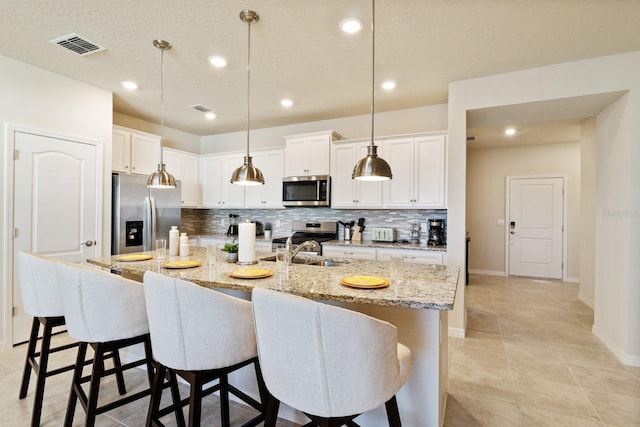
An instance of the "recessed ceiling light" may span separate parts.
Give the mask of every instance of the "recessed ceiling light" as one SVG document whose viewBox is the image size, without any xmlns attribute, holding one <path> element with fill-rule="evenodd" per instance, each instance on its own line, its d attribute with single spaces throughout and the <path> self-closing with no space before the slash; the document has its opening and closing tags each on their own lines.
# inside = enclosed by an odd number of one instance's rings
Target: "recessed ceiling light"
<svg viewBox="0 0 640 427">
<path fill-rule="evenodd" d="M 511 136 L 515 134 L 516 133 L 516 129 L 514 128 L 508 128 L 504 131 L 505 135 Z"/>
<path fill-rule="evenodd" d="M 384 81 L 381 85 L 382 88 L 386 90 L 391 90 L 395 88 L 396 87 L 396 83 L 394 81 L 388 80 L 386 81 Z"/>
<path fill-rule="evenodd" d="M 342 31 L 348 34 L 353 34 L 359 32 L 363 27 L 363 23 L 361 19 L 357 18 L 346 18 L 340 22 L 340 27 Z"/>
<path fill-rule="evenodd" d="M 280 102 L 283 107 L 288 108 L 292 106 L 293 105 L 293 101 L 290 99 L 282 99 Z"/>
<path fill-rule="evenodd" d="M 216 114 L 215 113 L 210 111 L 210 112 L 205 113 L 205 117 L 210 120 L 212 120 L 216 118 Z"/>
<path fill-rule="evenodd" d="M 138 85 L 134 82 L 132 81 L 122 81 L 121 84 L 123 87 L 129 90 L 134 90 L 138 89 Z"/>
<path fill-rule="evenodd" d="M 208 59 L 211 65 L 217 68 L 221 68 L 226 66 L 227 65 L 227 61 L 224 57 L 215 55 L 216 56 L 210 56 Z"/>
</svg>

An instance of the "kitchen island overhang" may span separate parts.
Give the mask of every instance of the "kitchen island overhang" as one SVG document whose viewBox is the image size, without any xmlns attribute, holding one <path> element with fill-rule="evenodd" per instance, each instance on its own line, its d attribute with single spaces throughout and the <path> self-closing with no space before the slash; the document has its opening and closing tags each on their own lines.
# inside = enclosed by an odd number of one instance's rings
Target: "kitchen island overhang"
<svg viewBox="0 0 640 427">
<path fill-rule="evenodd" d="M 459 267 L 405 263 L 404 282 L 379 289 L 355 289 L 340 284 L 340 278 L 353 275 L 367 275 L 389 278 L 388 262 L 380 261 L 351 260 L 332 267 L 298 264 L 289 265 L 287 277 L 279 276 L 274 262 L 261 261 L 251 268 L 267 268 L 275 271 L 274 276 L 258 279 L 237 279 L 228 275 L 233 271 L 244 267 L 218 260 L 214 271 L 207 265 L 205 248 L 195 247 L 189 259 L 202 260 L 202 266 L 189 269 L 166 269 L 161 267 L 155 259 L 137 262 L 117 262 L 116 256 L 88 260 L 89 263 L 141 281 L 144 273 L 149 270 L 176 277 L 210 288 L 227 292 L 249 299 L 251 290 L 255 287 L 264 287 L 294 294 L 361 312 L 389 322 L 398 328 L 398 339 L 412 350 L 413 370 L 411 377 L 398 394 L 398 404 L 403 426 L 442 426 L 446 401 L 447 369 L 447 311 L 453 308 L 459 272 Z M 361 415 L 356 421 L 363 425 L 374 427 L 387 425 L 385 410 L 383 406 Z M 255 383 L 251 372 L 241 373 L 235 380 L 245 392 L 257 394 L 249 385 Z M 279 416 L 301 423 L 306 422 L 306 418 L 301 414 L 283 405 Z M 271 254 L 258 254 L 258 260 Z"/>
</svg>

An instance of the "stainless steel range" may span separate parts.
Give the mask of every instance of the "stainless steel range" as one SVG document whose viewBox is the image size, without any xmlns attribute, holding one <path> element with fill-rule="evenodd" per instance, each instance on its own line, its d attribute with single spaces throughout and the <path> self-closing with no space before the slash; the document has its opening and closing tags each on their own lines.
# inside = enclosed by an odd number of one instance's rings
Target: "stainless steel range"
<svg viewBox="0 0 640 427">
<path fill-rule="evenodd" d="M 292 250 L 302 243 L 309 240 L 315 240 L 318 244 L 311 245 L 305 248 L 305 253 L 320 255 L 322 254 L 322 247 L 320 243 L 337 239 L 337 234 L 338 226 L 337 222 L 306 221 L 292 221 L 292 231 L 291 240 Z M 288 237 L 281 237 L 272 239 L 272 250 L 274 251 L 278 248 L 285 248 Z"/>
</svg>

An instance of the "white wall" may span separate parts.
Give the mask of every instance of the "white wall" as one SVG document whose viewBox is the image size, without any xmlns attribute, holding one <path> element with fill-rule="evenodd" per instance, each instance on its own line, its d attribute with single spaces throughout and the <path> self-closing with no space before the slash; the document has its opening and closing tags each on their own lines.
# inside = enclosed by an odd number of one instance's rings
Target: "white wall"
<svg viewBox="0 0 640 427">
<path fill-rule="evenodd" d="M 370 137 L 371 133 L 371 115 L 361 115 L 335 119 L 303 123 L 293 125 L 251 130 L 250 135 L 250 148 L 254 149 L 280 147 L 284 146 L 284 136 L 318 131 L 333 130 L 340 134 L 344 139 L 352 139 Z M 392 135 L 447 130 L 447 104 L 437 105 L 375 114 L 375 137 Z M 228 151 L 246 151 L 246 131 L 230 133 L 202 137 L 201 153 L 212 153 Z"/>
<path fill-rule="evenodd" d="M 470 149 L 467 153 L 467 175 L 466 222 L 471 238 L 469 264 L 470 269 L 505 274 L 505 226 L 497 226 L 497 219 L 505 219 L 506 195 L 506 176 L 517 176 L 555 174 L 568 174 L 567 191 L 568 204 L 567 211 L 567 277 L 576 282 L 580 274 L 580 179 L 580 142 L 561 143 L 479 149 Z"/>
<path fill-rule="evenodd" d="M 594 304 L 595 270 L 595 256 L 596 248 L 595 243 L 596 203 L 596 168 L 597 130 L 595 117 L 583 122 L 581 129 L 581 149 L 580 153 L 581 171 L 580 225 L 580 283 L 579 298 L 592 309 Z"/>
<path fill-rule="evenodd" d="M 640 146 L 637 142 L 640 135 L 640 121 L 631 120 L 631 112 L 640 112 L 640 51 L 561 64 L 451 83 L 449 94 L 449 127 L 448 260 L 462 265 L 464 258 L 465 208 L 466 192 L 464 177 L 466 169 L 466 114 L 467 110 L 623 91 L 629 92 L 597 116 L 596 231 L 595 297 L 594 306 L 595 319 L 593 331 L 625 364 L 640 365 L 640 262 L 640 191 L 635 183 L 640 182 Z M 459 304 L 450 317 L 451 326 L 464 325 L 464 313 Z M 464 298 L 464 286 L 459 286 L 459 297 Z"/>
<path fill-rule="evenodd" d="M 190 152 L 196 154 L 200 154 L 200 147 L 201 137 L 197 135 L 192 134 L 168 127 L 165 124 L 164 131 L 164 146 Z M 156 135 L 160 135 L 160 125 L 140 119 L 118 113 L 113 113 L 113 124 L 119 125 L 125 127 Z"/>
<path fill-rule="evenodd" d="M 89 140 L 102 141 L 105 176 L 103 180 L 104 184 L 104 204 L 109 207 L 111 195 L 111 183 L 110 179 L 111 161 L 112 94 L 107 92 L 30 65 L 25 64 L 0 55 L 0 122 L 4 128 L 0 136 L 0 164 L 2 168 L 0 175 L 0 184 L 3 206 L 0 215 L 0 262 L 2 274 L 2 301 L 0 309 L 11 306 L 12 270 L 12 244 L 9 227 L 11 219 L 6 195 L 10 193 L 11 177 L 7 175 L 7 162 L 11 162 L 11 153 L 7 151 L 7 125 L 12 125 Z M 4 345 L 10 345 L 11 331 L 11 320 L 7 313 L 3 312 L 0 321 L 0 348 Z M 108 250 L 111 234 L 109 217 L 103 219 L 102 251 Z"/>
</svg>

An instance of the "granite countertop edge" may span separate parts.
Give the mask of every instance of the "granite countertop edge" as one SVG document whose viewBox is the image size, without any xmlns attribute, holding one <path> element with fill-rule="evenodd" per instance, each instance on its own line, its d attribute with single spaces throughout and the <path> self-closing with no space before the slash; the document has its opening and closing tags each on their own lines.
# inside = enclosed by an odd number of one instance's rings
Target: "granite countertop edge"
<svg viewBox="0 0 640 427">
<path fill-rule="evenodd" d="M 456 267 L 431 264 L 405 263 L 405 280 L 400 285 L 392 284 L 382 289 L 356 289 L 339 284 L 342 277 L 365 274 L 380 277 L 389 277 L 388 262 L 382 262 L 362 260 L 349 260 L 344 265 L 331 267 L 322 267 L 300 264 L 295 264 L 289 267 L 288 277 L 284 281 L 277 271 L 275 263 L 261 260 L 272 253 L 257 253 L 258 264 L 249 267 L 273 269 L 274 273 L 271 277 L 250 280 L 234 278 L 228 275 L 233 271 L 245 267 L 219 259 L 214 272 L 206 263 L 206 249 L 201 247 L 193 247 L 191 256 L 187 259 L 202 261 L 202 266 L 188 269 L 170 269 L 160 268 L 156 259 L 137 262 L 118 262 L 115 256 L 86 260 L 90 264 L 108 269 L 112 272 L 140 281 L 146 271 L 156 271 L 172 277 L 177 277 L 206 287 L 229 289 L 250 292 L 255 287 L 265 287 L 313 299 L 396 307 L 447 311 L 453 308 L 460 269 Z"/>
</svg>

